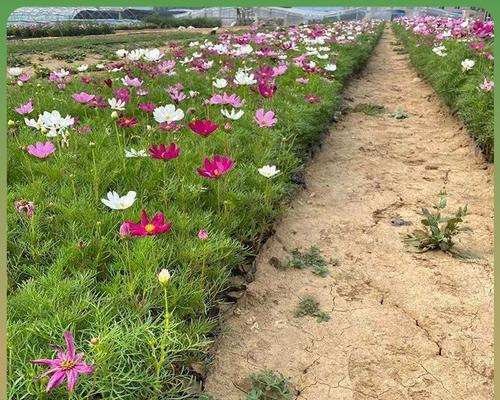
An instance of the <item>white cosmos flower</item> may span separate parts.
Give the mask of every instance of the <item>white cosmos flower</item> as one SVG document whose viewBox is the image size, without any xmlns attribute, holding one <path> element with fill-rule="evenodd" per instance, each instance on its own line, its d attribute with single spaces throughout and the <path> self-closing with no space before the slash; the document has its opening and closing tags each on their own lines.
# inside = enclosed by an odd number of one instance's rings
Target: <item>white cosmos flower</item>
<svg viewBox="0 0 500 400">
<path fill-rule="evenodd" d="M 328 54 L 319 54 L 319 52 L 316 56 L 317 58 L 322 59 L 328 59 L 329 55 L 328 57 Z"/>
<path fill-rule="evenodd" d="M 59 70 L 53 71 L 55 75 L 59 78 L 63 78 L 69 75 L 69 71 L 68 71 L 63 68 L 62 68 Z"/>
<path fill-rule="evenodd" d="M 40 116 L 37 122 L 41 127 L 42 132 L 45 128 L 48 131 L 47 136 L 51 137 L 55 137 L 59 134 L 64 135 L 67 128 L 73 125 L 75 119 L 69 115 L 63 118 L 58 111 L 55 110 L 50 113 L 46 111 Z"/>
<path fill-rule="evenodd" d="M 83 64 L 76 69 L 80 72 L 85 72 L 88 68 L 89 66 L 87 64 Z"/>
<path fill-rule="evenodd" d="M 189 93 L 189 97 L 192 98 L 193 98 L 197 97 L 200 93 L 197 91 L 193 91 L 191 90 L 187 93 Z"/>
<path fill-rule="evenodd" d="M 474 67 L 475 63 L 475 61 L 470 59 L 465 59 L 465 60 L 461 62 L 462 67 L 462 71 L 464 72 L 470 70 Z"/>
<path fill-rule="evenodd" d="M 97 64 L 96 63 L 95 68 L 101 70 L 105 68 L 105 65 L 103 64 Z"/>
<path fill-rule="evenodd" d="M 109 104 L 111 109 L 116 110 L 122 111 L 125 110 L 126 103 L 122 100 L 114 98 L 110 98 L 112 99 L 108 99 L 108 104 Z"/>
<path fill-rule="evenodd" d="M 437 46 L 432 49 L 433 52 L 437 55 L 443 57 L 447 55 L 446 51 L 446 47 L 442 45 L 441 46 Z"/>
<path fill-rule="evenodd" d="M 193 41 L 195 42 L 190 42 L 189 45 L 189 47 L 192 47 L 199 46 L 199 42 L 197 41 Z"/>
<path fill-rule="evenodd" d="M 244 112 L 243 110 L 236 111 L 234 108 L 229 112 L 229 111 L 225 109 L 221 109 L 221 114 L 227 118 L 233 120 L 238 120 L 243 116 Z"/>
<path fill-rule="evenodd" d="M 221 89 L 226 87 L 228 83 L 226 79 L 224 79 L 220 78 L 222 79 L 217 79 L 211 84 L 215 87 Z"/>
<path fill-rule="evenodd" d="M 258 169 L 258 172 L 262 175 L 267 178 L 270 178 L 276 175 L 280 172 L 274 165 L 266 165 L 261 168 Z"/>
<path fill-rule="evenodd" d="M 10 75 L 14 77 L 21 75 L 23 73 L 23 69 L 19 67 L 12 67 L 8 69 L 9 76 Z"/>
<path fill-rule="evenodd" d="M 332 72 L 336 71 L 337 67 L 336 64 L 330 63 L 326 65 L 325 65 L 324 69 L 327 71 Z"/>
<path fill-rule="evenodd" d="M 151 62 L 158 61 L 165 55 L 159 49 L 155 48 L 153 49 L 147 49 L 144 51 L 143 58 Z"/>
<path fill-rule="evenodd" d="M 128 51 L 122 48 L 122 49 L 117 50 L 115 53 L 119 58 L 124 58 L 126 55 L 127 57 Z"/>
<path fill-rule="evenodd" d="M 143 157 L 147 157 L 149 156 L 146 150 L 147 149 L 136 150 L 132 148 L 129 150 L 125 149 L 125 157 L 128 158 Z"/>
<path fill-rule="evenodd" d="M 133 50 L 127 54 L 127 58 L 132 61 L 137 61 L 144 55 L 145 51 L 145 49 L 136 49 L 134 50 Z"/>
<path fill-rule="evenodd" d="M 180 61 L 181 66 L 182 65 L 185 65 L 193 61 L 193 58 L 185 57 L 184 59 Z"/>
<path fill-rule="evenodd" d="M 199 52 L 194 52 L 192 55 L 193 58 L 198 58 L 202 57 L 203 54 Z"/>
<path fill-rule="evenodd" d="M 178 121 L 184 117 L 184 112 L 180 109 L 176 109 L 174 104 L 170 104 L 158 107 L 154 109 L 153 114 L 154 118 L 158 123 Z"/>
<path fill-rule="evenodd" d="M 135 202 L 136 198 L 136 191 L 130 191 L 124 196 L 120 196 L 117 192 L 113 191 L 107 193 L 107 199 L 101 198 L 101 202 L 110 208 L 114 210 L 123 210 L 129 208 Z"/>
<path fill-rule="evenodd" d="M 251 85 L 257 83 L 256 79 L 254 78 L 254 74 L 248 74 L 242 71 L 238 71 L 236 75 L 235 76 L 234 82 L 239 85 L 241 86 L 246 85 Z"/>
</svg>

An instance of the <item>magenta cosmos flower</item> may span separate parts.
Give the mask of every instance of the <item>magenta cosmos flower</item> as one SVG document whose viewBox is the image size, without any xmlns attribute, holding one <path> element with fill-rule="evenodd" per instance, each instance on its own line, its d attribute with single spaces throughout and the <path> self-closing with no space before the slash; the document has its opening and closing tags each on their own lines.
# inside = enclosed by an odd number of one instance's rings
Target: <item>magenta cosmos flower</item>
<svg viewBox="0 0 500 400">
<path fill-rule="evenodd" d="M 255 120 L 259 127 L 270 127 L 274 126 L 277 122 L 278 121 L 276 117 L 274 112 L 270 111 L 265 112 L 264 109 L 258 109 L 256 112 Z"/>
<path fill-rule="evenodd" d="M 204 137 L 208 136 L 214 132 L 219 126 L 218 124 L 212 124 L 211 120 L 206 120 L 196 119 L 196 120 L 188 124 L 191 130 L 199 135 Z"/>
<path fill-rule="evenodd" d="M 29 99 L 29 100 L 26 104 L 22 105 L 18 106 L 20 107 L 15 108 L 15 111 L 21 115 L 25 115 L 31 113 L 33 110 L 33 106 L 32 99 Z"/>
<path fill-rule="evenodd" d="M 167 160 L 173 159 L 178 157 L 180 153 L 180 148 L 178 147 L 173 143 L 172 142 L 167 150 L 167 148 L 165 144 L 161 144 L 156 146 L 152 146 L 148 149 L 150 153 L 152 158 Z"/>
<path fill-rule="evenodd" d="M 34 145 L 29 145 L 27 148 L 27 152 L 38 158 L 43 159 L 47 157 L 54 152 L 55 152 L 56 148 L 50 141 L 48 141 L 44 143 L 38 142 Z"/>
<path fill-rule="evenodd" d="M 83 353 L 76 354 L 73 337 L 70 332 L 65 331 L 64 336 L 67 347 L 66 352 L 59 346 L 55 345 L 51 346 L 57 350 L 57 355 L 56 359 L 43 359 L 33 360 L 32 363 L 39 364 L 48 365 L 50 369 L 39 376 L 39 378 L 49 376 L 50 378 L 46 390 L 47 392 L 56 388 L 62 384 L 66 378 L 67 382 L 67 390 L 72 392 L 79 378 L 79 374 L 91 374 L 95 372 L 95 366 L 87 364 L 83 361 Z"/>
<path fill-rule="evenodd" d="M 158 235 L 169 231 L 173 223 L 169 222 L 165 223 L 164 220 L 164 214 L 160 212 L 156 214 L 149 221 L 147 214 L 144 209 L 142 212 L 141 220 L 139 224 L 129 221 L 125 221 L 120 228 L 120 232 L 121 236 L 139 236 Z"/>
<path fill-rule="evenodd" d="M 200 176 L 210 179 L 215 179 L 225 174 L 234 167 L 234 161 L 226 156 L 222 156 L 215 154 L 212 162 L 209 158 L 205 158 L 204 163 L 204 167 L 197 167 L 197 171 Z"/>
<path fill-rule="evenodd" d="M 83 92 L 79 93 L 76 93 L 72 94 L 73 99 L 77 102 L 81 104 L 86 104 L 93 100 L 95 97 L 96 96 Z"/>
<path fill-rule="evenodd" d="M 304 98 L 307 102 L 312 103 L 320 103 L 320 97 L 318 97 L 311 95 L 305 95 Z"/>
<path fill-rule="evenodd" d="M 271 98 L 273 97 L 275 93 L 277 88 L 274 82 L 270 80 L 266 80 L 268 81 L 260 81 L 258 85 L 258 90 L 261 96 L 265 98 Z"/>
<path fill-rule="evenodd" d="M 209 239 L 209 236 L 206 230 L 201 228 L 198 234 L 198 238 L 201 240 L 205 241 Z"/>
</svg>

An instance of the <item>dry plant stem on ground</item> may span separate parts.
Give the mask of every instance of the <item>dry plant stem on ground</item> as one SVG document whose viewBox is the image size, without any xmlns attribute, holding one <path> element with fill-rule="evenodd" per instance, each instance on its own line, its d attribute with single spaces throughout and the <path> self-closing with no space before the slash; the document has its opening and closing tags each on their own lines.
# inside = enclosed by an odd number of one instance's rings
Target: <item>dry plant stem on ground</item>
<svg viewBox="0 0 500 400">
<path fill-rule="evenodd" d="M 346 98 L 352 98 L 351 107 L 359 103 L 384 104 L 387 113 L 404 109 L 412 117 L 398 120 L 386 115 L 374 118 L 363 113 L 351 113 L 333 129 L 306 173 L 307 188 L 295 200 L 258 257 L 256 278 L 226 321 L 228 327 L 218 344 L 216 360 L 206 383 L 206 390 L 220 400 L 239 400 L 245 396 L 239 388 L 247 376 L 266 370 L 279 372 L 290 378 L 298 392 L 297 400 L 378 399 L 486 400 L 493 398 L 493 191 L 491 172 L 477 156 L 466 132 L 439 102 L 429 86 L 418 79 L 407 56 L 393 52 L 395 36 L 387 29 L 364 74 L 347 89 Z M 473 263 L 464 263 L 441 252 L 414 254 L 406 251 L 398 235 L 412 226 L 393 226 L 390 221 L 399 218 L 412 221 L 414 226 L 420 222 L 419 209 L 435 202 L 435 196 L 444 186 L 447 192 L 451 210 L 468 203 L 470 212 L 466 220 L 475 233 L 463 235 L 467 247 L 484 258 Z M 324 278 L 298 269 L 277 269 L 267 262 L 272 258 L 285 259 L 294 248 L 306 249 L 315 243 L 326 257 L 339 257 L 343 263 Z M 299 300 L 312 294 L 332 318 L 319 324 L 314 318 L 295 319 L 294 311 Z"/>
</svg>

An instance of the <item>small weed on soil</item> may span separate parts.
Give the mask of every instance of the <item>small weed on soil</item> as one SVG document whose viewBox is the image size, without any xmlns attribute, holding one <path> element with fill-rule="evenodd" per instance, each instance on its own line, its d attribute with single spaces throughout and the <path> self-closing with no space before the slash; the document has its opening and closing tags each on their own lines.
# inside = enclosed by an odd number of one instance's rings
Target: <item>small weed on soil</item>
<svg viewBox="0 0 500 400">
<path fill-rule="evenodd" d="M 317 322 L 324 322 L 330 320 L 330 315 L 326 312 L 320 310 L 319 306 L 319 302 L 315 299 L 311 297 L 307 297 L 302 299 L 299 304 L 295 312 L 295 317 L 301 318 L 299 317 L 310 316 L 317 317 Z"/>
<path fill-rule="evenodd" d="M 291 258 L 288 259 L 285 265 L 290 268 L 294 268 L 303 269 L 307 267 L 312 269 L 312 272 L 324 278 L 329 272 L 328 265 L 336 266 L 340 266 L 340 259 L 334 258 L 328 260 L 323 257 L 319 248 L 315 246 L 311 246 L 309 250 L 302 252 L 298 249 L 294 249 L 291 254 Z"/>
<path fill-rule="evenodd" d="M 290 381 L 285 378 L 282 374 L 278 375 L 271 371 L 266 371 L 262 373 L 249 376 L 252 383 L 252 388 L 248 393 L 245 400 L 290 400 L 295 396 L 293 387 Z"/>
<path fill-rule="evenodd" d="M 395 119 L 405 119 L 409 117 L 409 114 L 403 111 L 397 111 L 392 113 L 391 112 L 390 117 L 391 117 Z"/>
<path fill-rule="evenodd" d="M 354 113 L 355 112 L 362 112 L 370 116 L 377 116 L 382 114 L 385 112 L 385 108 L 383 105 L 373 104 L 361 103 L 357 105 L 353 108 Z"/>
</svg>

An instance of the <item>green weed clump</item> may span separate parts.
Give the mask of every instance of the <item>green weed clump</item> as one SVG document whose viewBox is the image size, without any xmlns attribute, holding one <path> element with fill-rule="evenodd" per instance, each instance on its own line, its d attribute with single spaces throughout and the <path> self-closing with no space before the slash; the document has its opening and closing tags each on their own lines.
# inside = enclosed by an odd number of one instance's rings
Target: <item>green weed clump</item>
<svg viewBox="0 0 500 400">
<path fill-rule="evenodd" d="M 253 375 L 250 378 L 252 385 L 252 387 L 244 400 L 290 400 L 294 398 L 295 392 L 290 381 L 281 374 L 277 374 L 271 371 L 266 371 L 262 373 Z"/>
<path fill-rule="evenodd" d="M 422 213 L 424 217 L 421 221 L 423 229 L 416 229 L 409 234 L 405 235 L 403 239 L 411 251 L 420 252 L 424 252 L 438 249 L 460 258 L 467 259 L 478 258 L 469 252 L 464 250 L 457 250 L 454 241 L 455 237 L 462 232 L 471 231 L 470 227 L 462 225 L 468 212 L 467 206 L 461 207 L 451 216 L 446 216 L 442 215 L 442 211 L 446 208 L 447 203 L 445 193 L 441 193 L 439 201 L 433 206 L 434 212 L 426 208 L 422 208 Z"/>
<path fill-rule="evenodd" d="M 326 312 L 320 310 L 318 301 L 312 297 L 306 297 L 300 301 L 295 312 L 295 317 L 299 318 L 307 316 L 312 316 L 317 318 L 317 322 L 325 322 L 330 320 L 330 315 Z"/>
<path fill-rule="evenodd" d="M 302 252 L 298 249 L 294 249 L 291 254 L 291 258 L 289 258 L 286 264 L 287 267 L 294 268 L 302 269 L 307 268 L 312 268 L 312 272 L 324 278 L 329 272 L 328 265 L 339 266 L 341 261 L 335 258 L 328 260 L 323 257 L 319 248 L 315 246 L 311 246 L 309 250 Z"/>
</svg>

